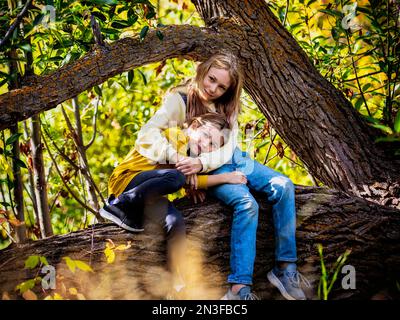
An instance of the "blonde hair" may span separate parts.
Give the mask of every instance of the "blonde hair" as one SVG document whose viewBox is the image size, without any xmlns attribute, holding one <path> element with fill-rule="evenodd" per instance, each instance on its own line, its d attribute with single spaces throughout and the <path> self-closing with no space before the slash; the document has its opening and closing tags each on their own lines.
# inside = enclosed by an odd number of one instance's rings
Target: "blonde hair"
<svg viewBox="0 0 400 320">
<path fill-rule="evenodd" d="M 209 124 L 207 125 L 211 125 L 214 127 L 219 130 L 227 129 L 229 128 L 229 124 L 226 119 L 225 116 L 219 113 L 209 112 L 209 113 L 202 114 L 204 115 L 194 117 L 190 119 L 185 122 L 185 127 L 189 127 L 194 125 L 195 127 L 199 127 Z"/>
<path fill-rule="evenodd" d="M 222 96 L 213 101 L 217 112 L 223 114 L 227 120 L 227 121 L 231 130 L 237 120 L 237 116 L 240 111 L 240 97 L 243 86 L 243 74 L 237 57 L 229 52 L 222 51 L 213 55 L 205 61 L 200 63 L 197 67 L 196 76 L 188 80 L 187 79 L 183 86 L 187 86 L 187 96 L 186 119 L 190 119 L 197 116 L 202 115 L 208 112 L 208 109 L 203 104 L 199 96 L 199 91 L 202 89 L 203 81 L 211 67 L 227 70 L 229 74 L 231 83 L 230 86 Z"/>
<path fill-rule="evenodd" d="M 201 127 L 201 126 L 210 125 L 212 126 L 221 132 L 223 144 L 228 140 L 229 136 L 230 127 L 228 122 L 226 118 L 223 114 L 212 112 L 213 113 L 208 112 L 200 116 L 193 117 L 185 122 L 184 125 L 185 128 L 192 127 L 193 129 Z"/>
</svg>

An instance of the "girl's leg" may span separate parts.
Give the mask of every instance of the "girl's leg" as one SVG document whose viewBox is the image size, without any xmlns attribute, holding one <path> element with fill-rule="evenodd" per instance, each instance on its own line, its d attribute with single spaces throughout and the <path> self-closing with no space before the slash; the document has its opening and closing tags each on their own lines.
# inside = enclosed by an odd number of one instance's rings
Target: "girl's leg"
<svg viewBox="0 0 400 320">
<path fill-rule="evenodd" d="M 142 172 L 133 178 L 122 194 L 117 199 L 109 199 L 110 203 L 105 205 L 99 212 L 102 216 L 114 222 L 123 228 L 132 231 L 143 231 L 143 212 L 145 201 L 149 201 L 177 191 L 185 184 L 185 176 L 179 171 L 175 169 L 162 169 L 160 170 L 153 170 Z"/>
<path fill-rule="evenodd" d="M 250 192 L 247 186 L 242 184 L 224 184 L 209 189 L 209 192 L 224 203 L 233 207 L 234 211 L 232 223 L 231 238 L 231 250 L 230 259 L 231 273 L 228 277 L 228 283 L 251 285 L 254 267 L 254 263 L 256 251 L 256 233 L 258 222 L 258 204 Z M 221 166 L 219 169 L 213 171 L 211 174 L 216 174 L 235 171 L 236 166 L 233 160 L 232 163 Z"/>
<path fill-rule="evenodd" d="M 295 231 L 296 233 L 296 223 L 295 200 L 294 186 L 291 180 L 284 175 L 254 160 L 250 159 L 248 155 L 246 154 L 237 162 L 237 169 L 245 171 L 248 168 L 252 168 L 246 174 L 248 181 L 248 186 L 252 189 L 266 194 L 268 202 L 272 204 L 273 219 L 276 245 L 275 250 L 275 257 L 276 261 L 294 262 L 297 261 Z"/>
<path fill-rule="evenodd" d="M 172 275 L 172 280 L 176 291 L 179 291 L 184 285 L 185 276 L 188 271 L 186 267 L 186 231 L 184 219 L 182 215 L 166 197 L 149 199 L 145 201 L 144 216 L 146 225 L 150 227 L 152 231 L 157 232 L 162 230 L 166 237 L 167 243 L 167 266 Z"/>
<path fill-rule="evenodd" d="M 121 207 L 129 207 L 129 209 L 135 209 L 136 206 L 142 207 L 146 199 L 157 198 L 177 191 L 182 188 L 185 182 L 185 176 L 179 171 L 175 169 L 155 169 L 157 170 L 144 171 L 135 176 L 125 189 L 123 193 L 113 202 L 114 206 L 120 204 Z"/>
</svg>

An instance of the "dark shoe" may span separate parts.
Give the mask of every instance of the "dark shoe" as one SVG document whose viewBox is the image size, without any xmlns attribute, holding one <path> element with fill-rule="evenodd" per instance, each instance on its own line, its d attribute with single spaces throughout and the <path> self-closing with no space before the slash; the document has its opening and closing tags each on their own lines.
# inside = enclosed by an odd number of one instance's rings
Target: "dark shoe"
<svg viewBox="0 0 400 320">
<path fill-rule="evenodd" d="M 297 271 L 296 264 L 291 262 L 286 268 L 282 270 L 275 266 L 267 275 L 268 279 L 274 286 L 278 288 L 281 293 L 286 299 L 291 300 L 306 300 L 306 296 L 301 288 L 301 282 L 302 282 L 309 287 L 310 285 L 307 279 Z"/>
<path fill-rule="evenodd" d="M 251 292 L 251 287 L 249 286 L 245 286 L 240 289 L 237 294 L 233 293 L 230 287 L 228 291 L 222 298 L 220 299 L 222 300 L 259 300 L 259 299 L 255 294 Z"/>
<path fill-rule="evenodd" d="M 113 222 L 124 229 L 129 231 L 136 232 L 140 232 L 144 230 L 140 225 L 131 219 L 121 210 L 118 207 L 114 205 L 107 204 L 101 209 L 100 210 L 100 215 L 104 218 Z"/>
</svg>

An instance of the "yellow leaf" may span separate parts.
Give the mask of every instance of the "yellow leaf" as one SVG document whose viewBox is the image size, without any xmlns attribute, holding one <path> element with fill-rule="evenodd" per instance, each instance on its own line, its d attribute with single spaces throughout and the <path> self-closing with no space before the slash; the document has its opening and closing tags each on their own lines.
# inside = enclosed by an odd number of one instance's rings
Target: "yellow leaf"
<svg viewBox="0 0 400 320">
<path fill-rule="evenodd" d="M 104 251 L 104 253 L 107 259 L 107 263 L 111 264 L 112 263 L 114 262 L 115 258 L 115 254 L 113 250 L 111 248 L 107 247 Z"/>
<path fill-rule="evenodd" d="M 54 293 L 53 299 L 56 300 L 63 300 L 63 298 L 60 294 L 56 293 Z"/>
<path fill-rule="evenodd" d="M 84 262 L 79 260 L 75 260 L 74 262 L 75 262 L 76 267 L 82 270 L 83 271 L 94 272 L 92 268 L 90 267 L 92 266 L 90 266 Z"/>
<path fill-rule="evenodd" d="M 67 257 L 63 257 L 63 258 L 66 262 L 67 265 L 71 272 L 75 273 L 76 266 L 74 260 L 70 259 L 72 258 Z"/>
<path fill-rule="evenodd" d="M 106 243 L 106 247 L 111 248 L 111 249 L 115 247 L 115 246 L 114 242 L 110 239 L 105 239 L 110 243 Z"/>
<path fill-rule="evenodd" d="M 29 290 L 25 291 L 22 295 L 25 300 L 37 300 L 37 295 L 33 292 L 34 291 Z"/>
<path fill-rule="evenodd" d="M 131 246 L 130 242 L 129 241 L 127 245 L 120 245 L 115 248 L 115 250 L 119 250 L 121 251 L 129 249 Z"/>
<path fill-rule="evenodd" d="M 69 288 L 69 293 L 72 295 L 77 295 L 78 293 L 77 289 L 75 288 Z"/>
<path fill-rule="evenodd" d="M 45 297 L 44 300 L 53 300 L 53 297 L 50 295 L 49 295 Z"/>
<path fill-rule="evenodd" d="M 14 178 L 11 166 L 8 164 L 7 160 L 4 155 L 0 154 L 0 168 L 2 167 L 7 174 L 9 176 L 10 180 L 14 180 Z"/>
</svg>

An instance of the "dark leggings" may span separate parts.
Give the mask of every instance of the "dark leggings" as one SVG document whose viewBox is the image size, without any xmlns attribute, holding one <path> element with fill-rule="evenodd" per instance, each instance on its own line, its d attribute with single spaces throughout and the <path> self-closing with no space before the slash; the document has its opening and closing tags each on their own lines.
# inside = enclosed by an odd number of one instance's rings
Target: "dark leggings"
<svg viewBox="0 0 400 320">
<path fill-rule="evenodd" d="M 141 215 L 136 217 L 138 221 L 152 222 L 163 227 L 168 241 L 178 235 L 185 234 L 185 227 L 184 220 L 181 214 L 165 196 L 181 189 L 185 182 L 185 176 L 179 171 L 175 169 L 157 169 L 155 170 L 145 171 L 140 173 L 133 178 L 123 192 L 114 202 L 114 204 L 119 204 L 128 215 Z"/>
</svg>

